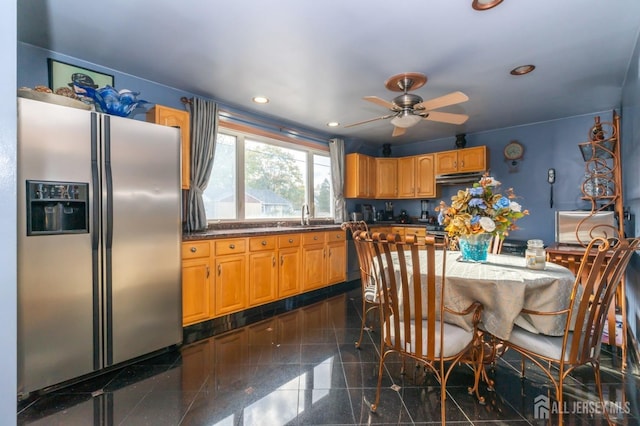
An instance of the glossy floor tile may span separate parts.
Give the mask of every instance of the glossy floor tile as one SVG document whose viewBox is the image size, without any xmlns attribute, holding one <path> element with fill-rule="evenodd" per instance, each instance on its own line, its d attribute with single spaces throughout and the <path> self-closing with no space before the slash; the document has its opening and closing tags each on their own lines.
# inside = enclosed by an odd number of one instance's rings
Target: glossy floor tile
<svg viewBox="0 0 640 426">
<path fill-rule="evenodd" d="M 440 386 L 430 373 L 409 361 L 404 364 L 405 374 L 401 374 L 403 363 L 399 357 L 390 357 L 383 374 L 381 402 L 376 414 L 370 411 L 366 401 L 374 401 L 378 376 L 379 336 L 375 331 L 367 333 L 360 349 L 355 348 L 360 326 L 360 291 L 356 289 L 258 321 L 237 329 L 193 342 L 180 348 L 71 386 L 18 402 L 18 425 L 291 425 L 440 424 Z M 495 383 L 495 392 L 490 392 L 484 384 L 480 390 L 487 403 L 483 405 L 466 391 L 473 381 L 472 371 L 465 365 L 456 366 L 447 386 L 446 422 L 453 425 L 537 425 L 557 423 L 557 415 L 546 421 L 541 419 L 534 402 L 551 396 L 548 380 L 531 365 L 527 364 L 525 381 L 520 379 L 520 357 L 508 351 L 489 372 Z M 603 350 L 602 359 L 602 377 L 605 396 L 617 409 L 612 418 L 618 425 L 640 425 L 640 377 L 629 372 L 620 374 L 617 356 Z M 598 398 L 592 371 L 589 367 L 579 369 L 566 381 L 564 418 L 567 425 L 607 425 L 604 415 L 595 409 Z"/>
</svg>

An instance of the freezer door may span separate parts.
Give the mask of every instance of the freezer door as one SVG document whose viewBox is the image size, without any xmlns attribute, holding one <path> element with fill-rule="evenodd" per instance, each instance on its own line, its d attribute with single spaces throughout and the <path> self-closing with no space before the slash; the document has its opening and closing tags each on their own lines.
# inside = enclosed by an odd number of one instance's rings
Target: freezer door
<svg viewBox="0 0 640 426">
<path fill-rule="evenodd" d="M 18 216 L 17 220 L 18 298 L 18 395 L 25 394 L 94 371 L 93 308 L 95 294 L 92 280 L 92 261 L 91 238 L 95 231 L 90 225 L 90 233 L 76 233 L 57 235 L 27 235 L 27 180 L 76 182 L 91 183 L 91 112 L 20 98 L 18 102 L 18 181 L 17 192 Z M 90 205 L 90 216 L 94 205 Z M 90 185 L 90 199 L 93 192 Z"/>
<path fill-rule="evenodd" d="M 112 116 L 104 116 L 104 150 L 105 164 L 103 170 L 103 222 L 105 247 L 106 323 L 106 366 L 112 365 L 181 342 L 182 338 L 180 248 L 181 235 L 180 138 L 178 129 Z"/>
</svg>

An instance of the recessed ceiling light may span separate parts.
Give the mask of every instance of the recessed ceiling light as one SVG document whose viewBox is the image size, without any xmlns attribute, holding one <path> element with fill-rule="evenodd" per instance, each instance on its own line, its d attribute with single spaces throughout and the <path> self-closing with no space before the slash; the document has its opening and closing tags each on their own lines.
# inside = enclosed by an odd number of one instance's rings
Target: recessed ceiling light
<svg viewBox="0 0 640 426">
<path fill-rule="evenodd" d="M 252 98 L 253 102 L 260 104 L 265 104 L 269 102 L 269 100 L 267 97 L 261 96 L 256 96 Z"/>
<path fill-rule="evenodd" d="M 517 76 L 519 76 L 527 74 L 531 72 L 535 69 L 534 65 L 528 64 L 530 65 L 525 65 L 519 66 L 515 68 L 510 71 L 510 74 Z"/>
<path fill-rule="evenodd" d="M 473 9 L 481 11 L 490 9 L 500 4 L 504 0 L 473 0 L 472 5 Z"/>
<path fill-rule="evenodd" d="M 331 121 L 333 122 L 328 122 L 327 125 L 329 127 L 336 127 L 340 125 L 340 123 L 335 121 Z"/>
</svg>

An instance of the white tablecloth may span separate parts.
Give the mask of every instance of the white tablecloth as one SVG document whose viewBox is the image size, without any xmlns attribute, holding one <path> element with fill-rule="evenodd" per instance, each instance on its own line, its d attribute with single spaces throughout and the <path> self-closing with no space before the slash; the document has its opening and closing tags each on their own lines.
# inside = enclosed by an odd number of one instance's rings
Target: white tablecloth
<svg viewBox="0 0 640 426">
<path fill-rule="evenodd" d="M 452 309 L 462 311 L 474 301 L 482 302 L 483 310 L 481 328 L 501 339 L 509 339 L 514 323 L 532 332 L 553 335 L 560 335 L 564 334 L 565 316 L 539 316 L 519 315 L 523 308 L 540 311 L 553 311 L 568 308 L 575 276 L 565 267 L 548 262 L 544 270 L 534 270 L 525 268 L 525 258 L 508 255 L 495 255 L 489 254 L 487 263 L 470 263 L 457 261 L 461 253 L 450 250 L 447 254 L 446 271 L 445 304 Z M 471 329 L 471 322 L 453 318 L 446 316 L 447 322 L 453 322 L 466 328 Z M 421 259 L 421 268 L 426 271 L 426 259 Z M 436 271 L 440 278 L 441 267 Z M 441 252 L 436 252 L 436 256 L 441 256 Z M 412 262 L 409 256 L 407 263 Z"/>
</svg>

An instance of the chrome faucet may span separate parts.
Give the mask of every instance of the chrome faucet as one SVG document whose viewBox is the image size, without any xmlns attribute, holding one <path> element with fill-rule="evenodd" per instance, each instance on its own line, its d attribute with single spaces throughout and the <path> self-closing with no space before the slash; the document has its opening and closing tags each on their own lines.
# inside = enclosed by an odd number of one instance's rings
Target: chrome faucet
<svg viewBox="0 0 640 426">
<path fill-rule="evenodd" d="M 301 225 L 309 225 L 310 223 L 310 217 L 309 206 L 306 202 L 302 205 L 301 212 Z"/>
</svg>

